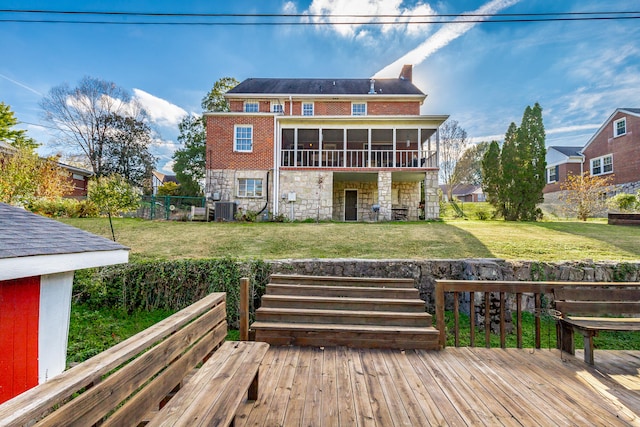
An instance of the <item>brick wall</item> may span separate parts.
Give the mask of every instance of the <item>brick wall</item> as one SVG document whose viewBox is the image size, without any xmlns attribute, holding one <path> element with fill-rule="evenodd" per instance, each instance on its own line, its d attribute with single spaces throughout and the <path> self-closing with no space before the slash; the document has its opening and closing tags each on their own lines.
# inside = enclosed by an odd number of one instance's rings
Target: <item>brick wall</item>
<svg viewBox="0 0 640 427">
<path fill-rule="evenodd" d="M 272 115 L 248 115 L 228 116 L 207 116 L 207 124 L 206 128 L 207 134 L 207 169 L 272 169 L 273 165 L 274 119 Z M 234 152 L 234 125 L 253 125 L 253 152 Z"/>
<path fill-rule="evenodd" d="M 618 112 L 584 151 L 585 159 L 584 170 L 590 170 L 591 163 L 591 159 L 610 154 L 613 154 L 613 164 L 614 184 L 621 184 L 640 180 L 640 118 L 629 115 L 623 112 Z M 626 117 L 626 134 L 615 138 L 613 136 L 613 130 L 614 122 L 622 117 Z"/>
<path fill-rule="evenodd" d="M 367 101 L 367 115 L 420 115 L 420 103 L 416 101 L 401 101 L 397 102 L 387 101 Z M 319 116 L 331 115 L 329 116 L 351 115 L 351 101 L 314 101 L 314 115 Z M 232 112 L 242 112 L 244 107 L 244 102 L 240 100 L 231 100 L 230 105 Z M 302 114 L 302 101 L 293 101 L 291 115 L 298 116 Z M 259 112 L 270 112 L 270 101 L 259 101 Z M 290 104 L 288 100 L 283 102 L 284 106 L 284 115 L 290 115 Z"/>
<path fill-rule="evenodd" d="M 581 175 L 581 165 L 578 163 L 566 163 L 558 165 L 558 175 L 556 178 L 556 182 L 548 184 L 546 184 L 543 190 L 544 194 L 554 192 L 561 191 L 561 187 L 562 183 L 566 182 L 567 178 L 569 174 L 577 175 Z"/>
</svg>

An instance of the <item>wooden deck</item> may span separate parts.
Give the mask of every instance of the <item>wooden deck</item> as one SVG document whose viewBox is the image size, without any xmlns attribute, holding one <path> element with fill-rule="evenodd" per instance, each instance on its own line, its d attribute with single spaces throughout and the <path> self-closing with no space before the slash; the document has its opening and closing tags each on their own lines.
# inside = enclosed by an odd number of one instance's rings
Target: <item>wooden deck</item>
<svg viewBox="0 0 640 427">
<path fill-rule="evenodd" d="M 557 425 L 599 425 L 603 426 L 640 425 L 640 351 L 597 351 L 595 368 L 582 363 L 581 354 L 572 357 L 554 350 L 465 348 L 447 348 L 441 351 L 356 349 L 341 347 L 315 347 L 273 346 L 269 351 L 260 369 L 260 397 L 255 403 L 244 403 L 236 417 L 236 426 L 351 426 L 506 425 L 510 426 Z"/>
</svg>

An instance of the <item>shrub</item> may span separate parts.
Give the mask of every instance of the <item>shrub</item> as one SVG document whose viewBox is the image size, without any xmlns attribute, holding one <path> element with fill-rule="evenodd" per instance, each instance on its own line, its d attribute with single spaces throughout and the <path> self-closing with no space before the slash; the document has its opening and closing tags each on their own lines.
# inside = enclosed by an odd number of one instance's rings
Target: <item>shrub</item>
<svg viewBox="0 0 640 427">
<path fill-rule="evenodd" d="M 226 258 L 224 259 L 211 259 L 164 261 L 144 261 L 77 272 L 74 281 L 74 302 L 83 303 L 91 307 L 105 307 L 124 310 L 130 313 L 140 310 L 179 310 L 197 301 L 212 292 L 227 292 L 227 320 L 231 326 L 237 325 L 239 318 L 239 283 L 241 277 L 250 277 L 253 291 L 252 297 L 254 309 L 258 307 L 266 286 L 270 272 L 270 266 L 262 261 L 253 261 L 242 264 L 235 260 Z"/>
<path fill-rule="evenodd" d="M 607 204 L 610 209 L 617 210 L 625 212 L 632 212 L 640 209 L 640 192 L 636 195 L 625 193 L 620 193 L 614 196 L 607 200 Z"/>
</svg>

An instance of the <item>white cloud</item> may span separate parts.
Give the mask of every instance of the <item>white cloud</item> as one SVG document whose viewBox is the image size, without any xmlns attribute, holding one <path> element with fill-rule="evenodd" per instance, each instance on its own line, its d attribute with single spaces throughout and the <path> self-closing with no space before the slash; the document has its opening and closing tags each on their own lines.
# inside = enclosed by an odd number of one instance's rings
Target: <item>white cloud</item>
<svg viewBox="0 0 640 427">
<path fill-rule="evenodd" d="M 416 65 L 422 63 L 426 58 L 451 42 L 464 34 L 477 25 L 475 22 L 463 23 L 470 18 L 461 16 L 455 19 L 458 23 L 454 24 L 447 24 L 414 49 L 376 73 L 374 77 L 394 77 L 398 75 L 401 69 L 404 64 L 411 64 Z M 492 14 L 497 13 L 506 8 L 519 2 L 521 0 L 494 0 L 469 13 L 476 14 Z M 472 17 L 474 20 L 487 18 Z"/>
<path fill-rule="evenodd" d="M 415 15 L 434 15 L 435 11 L 426 3 L 419 2 L 411 8 L 403 6 L 403 0 L 314 0 L 304 13 L 308 15 L 328 15 L 326 16 L 309 16 L 307 22 L 325 23 L 334 24 L 327 27 L 344 37 L 363 39 L 370 35 L 366 23 L 388 22 L 388 24 L 377 24 L 383 34 L 396 30 L 406 32 L 410 34 L 424 33 L 424 28 L 416 24 L 408 25 L 408 23 L 416 20 Z M 289 1 L 285 6 L 285 10 L 294 10 Z M 341 17 L 340 15 L 372 15 L 370 16 L 357 17 L 351 16 Z"/>
<path fill-rule="evenodd" d="M 591 130 L 598 129 L 602 124 L 585 124 L 583 125 L 577 125 L 567 126 L 550 129 L 546 129 L 545 132 L 547 135 L 567 133 L 571 133 L 584 130 Z"/>
<path fill-rule="evenodd" d="M 151 120 L 161 126 L 177 126 L 181 120 L 187 113 L 185 110 L 163 99 L 159 98 L 144 91 L 143 90 L 134 88 L 133 90 L 135 98 L 139 101 L 149 115 Z"/>
</svg>

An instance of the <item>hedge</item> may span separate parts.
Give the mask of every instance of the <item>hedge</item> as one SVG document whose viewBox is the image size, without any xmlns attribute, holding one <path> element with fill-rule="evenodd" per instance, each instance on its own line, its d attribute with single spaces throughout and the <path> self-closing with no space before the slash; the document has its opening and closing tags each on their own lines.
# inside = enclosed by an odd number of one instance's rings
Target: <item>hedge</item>
<svg viewBox="0 0 640 427">
<path fill-rule="evenodd" d="M 250 280 L 252 297 L 251 316 L 260 305 L 260 298 L 264 294 L 270 271 L 270 265 L 260 260 L 245 262 L 240 262 L 233 259 L 208 259 L 164 261 L 144 261 L 75 272 L 73 301 L 93 307 L 107 307 L 123 309 L 130 313 L 139 310 L 151 310 L 160 309 L 177 311 L 197 301 L 212 292 L 227 292 L 227 319 L 230 327 L 237 327 L 239 318 L 239 279 L 247 276 Z"/>
</svg>

